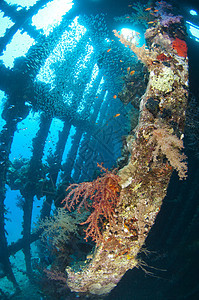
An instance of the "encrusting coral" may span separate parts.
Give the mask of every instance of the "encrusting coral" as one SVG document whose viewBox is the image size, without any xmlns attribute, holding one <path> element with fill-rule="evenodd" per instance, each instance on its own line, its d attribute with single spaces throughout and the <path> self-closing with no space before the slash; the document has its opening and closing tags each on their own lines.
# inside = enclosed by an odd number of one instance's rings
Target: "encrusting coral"
<svg viewBox="0 0 199 300">
<path fill-rule="evenodd" d="M 115 287 L 127 270 L 140 265 L 137 255 L 140 251 L 160 209 L 165 196 L 173 169 L 177 171 L 180 179 L 186 178 L 187 169 L 186 156 L 181 153 L 183 146 L 183 133 L 188 94 L 188 60 L 185 54 L 185 41 L 181 42 L 182 47 L 179 51 L 179 43 L 177 39 L 182 39 L 182 30 L 179 38 L 177 32 L 173 35 L 175 24 L 181 22 L 182 18 L 169 14 L 167 19 L 164 10 L 168 5 L 162 0 L 159 4 L 159 12 L 156 20 L 146 32 L 145 37 L 147 41 L 147 46 L 138 47 L 114 30 L 114 33 L 126 47 L 130 48 L 147 67 L 149 72 L 149 81 L 145 94 L 141 97 L 139 123 L 133 134 L 128 140 L 130 156 L 127 164 L 115 174 L 107 173 L 96 182 L 90 183 L 83 183 L 70 192 L 65 200 L 65 207 L 71 208 L 75 203 L 81 201 L 78 208 L 92 206 L 93 212 L 84 224 L 88 223 L 87 237 L 95 237 L 95 241 L 100 240 L 92 256 L 84 266 L 80 266 L 79 272 L 71 267 L 66 268 L 67 276 L 67 285 L 73 291 L 87 294 L 104 295 L 108 293 Z M 104 216 L 106 220 L 99 233 L 95 231 Z M 110 205 L 110 215 L 105 208 L 106 204 Z M 99 214 L 95 215 L 95 210 L 100 204 Z M 105 184 L 103 191 L 99 184 Z M 106 187 L 108 191 L 103 194 Z M 86 202 L 89 197 L 91 202 Z M 112 200 L 111 196 L 112 192 L 114 196 Z"/>
</svg>

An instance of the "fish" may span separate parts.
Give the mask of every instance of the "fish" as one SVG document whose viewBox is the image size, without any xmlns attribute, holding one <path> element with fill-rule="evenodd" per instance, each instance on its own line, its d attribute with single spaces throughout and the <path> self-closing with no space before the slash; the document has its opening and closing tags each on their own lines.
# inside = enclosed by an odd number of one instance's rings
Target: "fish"
<svg viewBox="0 0 199 300">
<path fill-rule="evenodd" d="M 127 70 L 128 73 L 130 71 L 130 67 L 128 67 Z"/>
<path fill-rule="evenodd" d="M 158 12 L 160 10 L 155 9 L 157 10 L 154 10 L 154 12 Z"/>
<path fill-rule="evenodd" d="M 113 98 L 116 99 L 117 97 L 117 95 L 114 95 Z"/>
<path fill-rule="evenodd" d="M 111 48 L 106 51 L 108 52 L 112 51 L 111 50 Z"/>
<path fill-rule="evenodd" d="M 130 72 L 130 75 L 134 75 L 135 71 L 134 70 Z"/>
<path fill-rule="evenodd" d="M 152 9 L 153 8 L 146 8 L 145 11 L 148 11 Z"/>
<path fill-rule="evenodd" d="M 118 114 L 114 115 L 114 118 L 120 116 L 119 112 Z"/>
</svg>

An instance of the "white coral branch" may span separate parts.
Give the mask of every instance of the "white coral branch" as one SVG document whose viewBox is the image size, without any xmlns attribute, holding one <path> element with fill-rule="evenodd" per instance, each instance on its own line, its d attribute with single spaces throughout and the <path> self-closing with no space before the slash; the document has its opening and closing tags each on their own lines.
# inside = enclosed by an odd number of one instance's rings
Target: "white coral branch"
<svg viewBox="0 0 199 300">
<path fill-rule="evenodd" d="M 115 30 L 113 30 L 114 35 L 119 38 L 120 42 L 126 46 L 124 47 L 128 47 L 135 53 L 139 60 L 141 60 L 145 65 L 149 66 L 151 64 L 151 60 L 150 56 L 151 54 L 149 50 L 145 45 L 145 44 L 141 47 L 137 47 L 135 43 L 126 39 L 123 34 L 119 34 L 119 32 Z"/>
<path fill-rule="evenodd" d="M 168 130 L 159 128 L 153 131 L 153 134 L 149 140 L 148 145 L 151 144 L 155 142 L 156 143 L 156 147 L 154 151 L 153 152 L 153 162 L 157 161 L 158 154 L 160 150 L 167 158 L 171 165 L 178 173 L 178 175 L 181 180 L 186 178 L 187 177 L 186 173 L 187 173 L 188 166 L 187 168 L 187 162 L 184 160 L 187 158 L 185 154 L 180 152 L 184 147 L 183 145 L 183 141 L 176 136 L 177 135 L 170 134 Z"/>
</svg>

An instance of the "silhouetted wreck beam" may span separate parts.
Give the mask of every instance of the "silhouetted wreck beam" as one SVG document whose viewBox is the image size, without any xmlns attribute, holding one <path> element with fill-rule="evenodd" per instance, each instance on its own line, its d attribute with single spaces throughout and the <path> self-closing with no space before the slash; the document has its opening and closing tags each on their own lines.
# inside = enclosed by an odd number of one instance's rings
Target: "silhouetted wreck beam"
<svg viewBox="0 0 199 300">
<path fill-rule="evenodd" d="M 0 246 L 1 244 L 0 251 L 0 261 L 2 264 L 5 275 L 13 284 L 17 291 L 19 288 L 14 275 L 12 269 L 9 258 L 5 227 L 5 218 L 6 210 L 4 202 L 6 195 L 6 188 L 7 178 L 6 176 L 10 165 L 9 162 L 9 156 L 13 139 L 14 134 L 17 125 L 18 109 L 20 107 L 23 112 L 22 104 L 19 107 L 13 105 L 9 107 L 5 105 L 2 115 L 3 118 L 6 122 L 0 134 L 0 155 L 1 159 L 0 172 Z"/>
<path fill-rule="evenodd" d="M 79 182 L 85 181 L 85 175 L 87 180 L 89 180 L 88 179 L 92 181 L 94 172 L 95 171 L 97 167 L 97 163 L 114 164 L 114 162 L 113 147 L 111 143 L 112 139 L 107 139 L 108 133 L 102 128 L 97 132 L 95 132 L 95 134 L 91 136 L 87 142 L 86 148 L 87 148 L 84 154 L 84 161 L 83 163 L 81 177 L 80 175 Z"/>
<path fill-rule="evenodd" d="M 104 88 L 98 96 L 98 99 L 99 97 L 100 101 L 95 101 L 93 107 L 93 112 L 91 116 L 90 117 L 90 122 L 91 124 L 95 124 L 99 113 L 103 104 L 104 99 L 106 91 Z M 100 76 L 100 71 L 99 74 Z"/>
<path fill-rule="evenodd" d="M 82 128 L 76 128 L 76 132 L 72 138 L 72 145 L 68 154 L 67 157 L 66 161 L 63 166 L 64 172 L 64 177 L 67 182 L 73 182 L 71 174 L 74 166 L 74 164 L 77 158 L 77 154 L 82 136 L 83 131 Z"/>
<path fill-rule="evenodd" d="M 52 202 L 54 199 L 55 206 L 59 206 L 60 202 L 60 201 L 63 197 L 63 195 L 62 194 L 60 199 L 59 190 L 56 189 L 56 184 L 59 172 L 61 169 L 62 158 L 66 145 L 67 140 L 70 132 L 71 126 L 71 124 L 67 121 L 65 121 L 64 124 L 63 130 L 59 133 L 59 137 L 58 141 L 56 145 L 56 150 L 53 156 L 54 157 L 48 157 L 47 159 L 49 166 L 49 175 L 51 182 L 52 188 L 52 192 L 47 189 L 45 190 L 47 191 L 43 191 L 43 194 L 46 195 L 46 199 L 43 204 L 40 216 L 40 220 L 50 216 Z"/>
<path fill-rule="evenodd" d="M 55 93 L 55 91 L 50 91 L 50 86 L 49 88 L 47 84 L 41 83 L 35 83 L 35 90 L 39 91 L 35 93 L 35 97 L 34 104 L 39 111 L 43 111 L 45 115 L 52 115 L 57 118 L 61 120 L 68 120 L 73 126 L 78 127 L 84 128 L 89 131 L 93 132 L 98 129 L 98 127 L 94 122 L 90 122 L 89 119 L 84 119 L 85 115 L 84 114 L 78 115 L 75 110 L 78 106 L 78 101 L 77 97 L 79 93 L 79 90 L 75 91 L 77 92 L 77 96 L 72 99 L 72 106 L 67 105 L 62 95 L 62 93 L 60 93 L 56 96 L 58 90 L 57 88 Z M 90 76 L 86 81 L 85 85 L 86 84 L 90 78 Z M 55 97 L 56 97 L 56 101 L 52 102 L 53 98 L 55 101 Z M 84 92 L 85 87 L 84 85 L 84 89 L 81 91 Z M 54 106 L 55 104 L 56 102 L 56 107 Z M 55 108 L 57 107 L 58 109 Z"/>
<path fill-rule="evenodd" d="M 84 167 L 86 159 L 86 155 L 90 148 L 89 144 L 92 136 L 95 137 L 97 134 L 101 129 L 101 127 L 104 115 L 100 115 L 100 118 L 98 124 L 94 124 L 97 123 L 94 120 L 94 116 L 97 117 L 97 114 L 95 116 L 95 112 L 97 113 L 97 111 L 95 111 L 94 112 L 90 119 L 90 122 L 84 124 L 84 127 L 86 130 L 80 145 L 79 146 L 79 154 L 75 163 L 74 168 L 73 180 L 76 182 L 80 182 L 80 178 L 83 180 L 87 179 L 92 180 L 92 178 L 88 178 L 87 170 L 84 170 Z M 102 104 L 100 104 L 101 108 Z M 94 149 L 92 149 L 93 153 Z"/>
<path fill-rule="evenodd" d="M 43 115 L 41 115 L 40 123 L 40 127 L 35 138 L 33 140 L 33 152 L 32 157 L 29 164 L 29 169 L 27 173 L 27 179 L 25 184 L 20 191 L 25 200 L 24 207 L 23 206 L 24 211 L 23 222 L 23 232 L 24 246 L 23 250 L 25 257 L 27 275 L 31 277 L 32 273 L 31 260 L 31 253 L 30 249 L 31 235 L 31 223 L 32 217 L 33 199 L 37 192 L 37 184 L 41 176 L 42 164 L 42 160 L 45 143 L 48 134 L 52 119 L 48 118 Z"/>
<path fill-rule="evenodd" d="M 87 180 L 92 180 L 93 178 L 93 174 L 97 166 L 97 162 L 106 162 L 106 159 L 108 162 L 112 161 L 112 153 L 107 145 L 103 143 L 103 145 L 99 146 L 102 141 L 98 135 L 104 130 L 99 126 L 99 127 L 94 126 L 93 130 L 88 130 L 84 132 L 83 138 L 80 145 L 79 146 L 78 155 L 74 165 L 74 173 L 72 177 L 74 182 L 81 182 Z M 102 135 L 104 134 L 103 132 Z M 99 145 L 98 143 L 99 140 Z"/>
<path fill-rule="evenodd" d="M 113 147 L 111 144 L 111 140 L 109 137 L 113 134 L 108 132 L 107 124 L 108 120 L 109 110 L 108 111 L 109 105 L 107 100 L 103 104 L 98 122 L 97 123 L 93 122 L 94 124 L 93 128 L 89 128 L 86 133 L 80 147 L 79 156 L 77 161 L 77 165 L 75 168 L 74 179 L 80 182 L 87 180 L 92 180 L 94 171 L 96 170 L 97 162 L 101 163 L 101 162 L 110 164 L 114 164 L 114 160 Z M 77 179 L 77 174 L 79 174 L 79 178 Z M 92 121 L 91 124 L 92 126 Z"/>
<path fill-rule="evenodd" d="M 84 114 L 82 111 L 80 114 L 80 118 L 85 119 L 90 116 L 89 103 L 88 94 L 89 93 L 85 94 L 85 90 L 87 85 L 91 80 L 92 72 L 94 65 L 94 61 L 91 61 L 91 62 L 87 68 L 83 70 L 82 71 L 80 77 L 74 85 L 73 87 L 74 95 L 72 99 L 71 111 L 74 113 L 74 117 L 75 119 L 77 114 L 76 111 L 77 111 L 79 106 L 80 106 L 83 99 L 86 99 L 86 103 L 83 103 L 84 107 L 85 105 Z M 93 93 L 93 97 L 95 96 Z M 88 104 L 88 109 L 87 107 Z"/>
<path fill-rule="evenodd" d="M 18 122 L 25 118 L 29 112 L 29 108 L 25 104 L 25 100 L 20 96 L 22 95 L 15 90 L 21 86 L 17 87 L 14 83 L 13 76 L 12 72 L 8 74 L 11 75 L 9 83 L 12 89 L 8 91 L 5 89 L 8 94 L 7 100 L 4 105 L 4 108 L 2 113 L 2 117 L 6 122 L 0 134 L 0 153 L 1 157 L 0 174 L 0 191 L 1 195 L 0 200 L 0 212 L 1 216 L 0 221 L 0 236 L 1 244 L 0 253 L 1 251 L 0 259 L 2 259 L 2 264 L 4 267 L 4 271 L 9 280 L 11 280 L 17 290 L 19 289 L 18 285 L 14 276 L 10 263 L 7 248 L 7 242 L 5 232 L 5 213 L 6 213 L 4 204 L 6 189 L 7 175 L 10 164 L 9 161 L 9 155 L 11 151 L 11 146 L 13 141 L 13 137 L 17 127 Z M 5 88 L 9 77 L 6 76 L 4 82 L 1 83 Z M 21 77 L 19 77 L 19 82 Z"/>
<path fill-rule="evenodd" d="M 36 38 L 38 37 L 39 33 L 34 27 L 29 25 L 30 24 L 26 24 L 31 21 L 31 19 L 43 6 L 49 2 L 49 0 L 41 0 L 39 1 L 33 6 L 28 10 L 24 9 L 17 11 L 17 6 L 11 6 L 6 2 L 3 0 L 1 0 L 0 4 L 0 8 L 4 13 L 4 15 L 10 18 L 15 24 L 10 28 L 6 30 L 6 34 L 1 38 L 1 42 L 0 53 L 5 49 L 7 45 L 11 40 L 14 34 L 20 29 L 24 29 L 31 37 Z"/>
<path fill-rule="evenodd" d="M 62 131 L 59 136 L 59 139 L 56 148 L 54 159 L 54 164 L 52 161 L 50 165 L 51 167 L 50 173 L 52 177 L 53 182 L 56 183 L 57 176 L 60 169 L 62 156 L 65 148 L 65 146 L 71 126 L 70 125 L 67 121 L 65 121 L 63 130 Z M 9 246 L 8 247 L 8 251 L 9 255 L 13 255 L 20 250 L 27 247 L 27 241 L 24 237 L 20 239 L 15 243 L 13 243 Z M 46 194 L 46 199 L 43 204 L 40 217 L 42 219 L 49 215 L 51 210 L 51 205 L 55 195 L 51 195 L 47 193 Z M 29 244 L 36 241 L 39 237 L 42 230 L 38 230 L 38 231 L 29 235 Z M 28 220 L 28 218 L 25 219 Z M 56 197 L 55 200 L 56 202 Z"/>
<path fill-rule="evenodd" d="M 96 123 L 96 119 L 98 115 L 100 108 L 102 104 L 103 97 L 105 93 L 103 90 L 100 94 L 97 94 L 98 89 L 100 85 L 103 75 L 101 70 L 99 70 L 98 74 L 94 81 L 89 93 L 87 93 L 85 97 L 86 101 L 86 104 L 83 110 L 82 111 L 81 115 L 86 116 L 89 120 L 91 125 L 92 123 L 94 124 Z M 92 107 L 93 110 L 92 115 L 90 112 Z"/>
<path fill-rule="evenodd" d="M 6 236 L 5 227 L 5 208 L 4 204 L 5 196 L 5 188 L 3 189 L 1 185 L 0 192 L 0 246 L 1 244 L 0 251 L 0 261 L 3 268 L 3 271 L 5 275 L 13 284 L 16 290 L 19 290 L 19 287 L 13 272 L 9 258 L 8 248 Z"/>
<path fill-rule="evenodd" d="M 9 257 L 11 255 L 17 254 L 16 253 L 24 248 L 26 244 L 26 242 L 23 237 L 19 239 L 18 238 L 17 242 L 16 242 L 11 243 L 7 248 Z M 35 232 L 30 234 L 30 238 L 29 240 L 30 244 L 31 244 L 39 239 L 40 233 L 41 235 L 42 230 L 39 230 Z"/>
<path fill-rule="evenodd" d="M 48 36 L 40 36 L 39 31 L 34 30 L 34 26 L 26 25 L 31 28 L 30 31 L 35 31 L 34 37 L 36 44 L 31 47 L 24 58 L 21 58 L 21 71 L 25 72 L 26 76 L 32 80 L 36 77 L 41 67 L 45 62 L 45 61 L 51 53 L 55 46 L 57 45 L 58 41 L 62 35 L 67 29 L 70 24 L 71 24 L 72 20 L 70 17 L 71 15 L 73 19 L 73 12 L 69 13 L 63 16 L 61 24 L 54 29 Z M 1 43 L 0 50 L 0 54 L 9 42 L 9 40 L 3 42 L 6 35 L 0 39 Z M 35 11 L 39 10 L 44 4 L 50 1 L 45 1 L 41 0 L 43 1 L 38 1 L 32 9 L 36 6 Z M 2 70 L 6 76 L 7 79 L 10 70 L 4 67 Z M 19 28 L 16 29 L 17 24 L 14 24 L 15 31 L 10 38 L 10 40 Z M 43 4 L 41 3 L 40 7 L 37 5 L 41 2 L 45 2 Z M 2 82 L 5 79 L 1 76 Z M 6 88 L 9 88 L 9 85 L 6 85 Z M 33 12 L 31 18 L 35 13 Z M 31 32 L 28 32 L 30 35 L 31 36 Z M 13 28 L 11 26 L 10 30 Z M 5 87 L 2 89 L 5 90 Z M 8 6 L 8 4 L 4 1 Z M 7 73 L 4 72 L 7 71 Z"/>
<path fill-rule="evenodd" d="M 66 120 L 62 131 L 59 135 L 59 139 L 56 148 L 54 159 L 54 165 L 51 161 L 51 165 L 52 167 L 50 173 L 52 177 L 54 183 L 56 183 L 58 173 L 60 169 L 62 156 L 65 149 L 65 146 L 71 126 L 70 125 Z M 54 195 L 50 195 L 46 193 L 46 199 L 43 204 L 41 211 L 40 218 L 43 219 L 49 216 L 50 214 L 52 202 L 53 198 L 54 200 Z M 26 241 L 23 237 L 16 242 L 11 244 L 8 248 L 8 252 L 9 256 L 14 254 L 22 249 L 26 247 Z M 36 232 L 32 233 L 30 233 L 29 240 L 30 244 L 34 242 L 39 239 L 40 233 L 41 235 L 42 230 L 37 230 Z M 53 171 L 53 165 L 55 168 Z"/>
<path fill-rule="evenodd" d="M 79 63 L 80 57 L 87 54 L 87 47 L 89 36 L 90 35 L 86 32 L 71 52 L 66 51 L 62 60 L 62 62 L 52 64 L 52 67 L 55 73 L 55 79 L 53 83 L 55 87 L 53 89 L 44 85 L 42 86 L 40 82 L 35 85 L 39 87 L 41 95 L 44 91 L 46 100 L 45 103 L 46 107 L 49 104 L 48 110 L 52 111 L 53 115 L 61 118 L 65 118 L 68 114 L 72 118 L 76 119 L 76 111 L 78 107 L 83 99 L 85 89 L 92 76 L 92 71 L 95 63 L 93 58 L 93 54 L 91 54 L 91 60 L 88 67 L 80 69 L 80 73 L 78 78 L 74 78 L 74 74 L 76 73 L 76 67 Z M 68 105 L 65 99 L 70 91 L 73 94 L 70 105 Z M 39 97 L 42 99 L 37 101 L 41 107 L 43 105 L 42 100 L 43 97 Z M 85 116 L 82 117 L 85 118 Z"/>
<path fill-rule="evenodd" d="M 93 84 L 93 86 L 88 96 L 86 97 L 90 98 L 89 101 L 90 102 L 88 106 L 86 105 L 81 115 L 86 115 L 90 112 L 90 108 L 93 107 L 93 113 L 89 117 L 90 126 L 87 131 L 86 135 L 84 137 L 82 142 L 79 146 L 79 155 L 76 160 L 74 167 L 74 175 L 75 181 L 81 182 L 87 180 L 92 180 L 92 177 L 97 165 L 97 161 L 96 160 L 98 155 L 96 151 L 96 147 L 90 145 L 91 142 L 102 128 L 99 124 L 100 124 L 100 120 L 96 123 L 99 111 L 101 109 L 105 93 L 105 90 L 102 90 L 100 94 L 97 95 L 98 98 L 96 100 L 96 94 L 100 83 L 102 79 L 102 71 L 100 70 Z M 85 166 L 90 163 L 91 168 L 90 170 Z M 89 151 L 89 160 L 86 159 L 86 155 Z"/>
<path fill-rule="evenodd" d="M 87 132 L 83 134 L 82 140 L 80 146 L 79 144 L 78 156 L 74 165 L 74 171 L 73 178 L 74 182 L 79 182 L 79 178 L 81 174 L 82 170 L 83 163 L 85 160 L 85 154 L 87 150 L 88 141 L 90 137 L 90 133 L 89 135 Z"/>
<path fill-rule="evenodd" d="M 75 182 L 79 182 L 80 176 L 83 171 L 83 165 L 85 161 L 85 157 L 90 138 L 91 138 L 91 135 L 96 133 L 99 129 L 95 123 L 98 113 L 102 103 L 101 101 L 97 101 L 98 105 L 99 105 L 98 109 L 96 108 L 93 113 L 90 117 L 89 121 L 83 121 L 85 125 L 81 124 L 83 125 L 77 123 L 77 129 L 79 124 L 79 128 L 85 128 L 85 133 L 81 142 L 81 144 L 79 144 L 79 150 L 78 148 L 79 153 L 76 159 L 74 166 L 74 171 L 73 178 Z M 91 90 L 91 94 L 95 95 L 99 84 L 102 77 L 102 73 L 99 73 L 95 81 L 96 85 L 93 85 L 93 89 Z M 84 174 L 84 180 L 86 176 L 87 177 L 86 171 Z"/>
</svg>

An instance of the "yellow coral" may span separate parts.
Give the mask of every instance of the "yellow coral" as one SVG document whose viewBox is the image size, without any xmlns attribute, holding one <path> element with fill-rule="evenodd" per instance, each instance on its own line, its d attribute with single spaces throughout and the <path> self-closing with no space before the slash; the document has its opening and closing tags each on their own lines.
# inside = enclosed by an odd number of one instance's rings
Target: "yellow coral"
<svg viewBox="0 0 199 300">
<path fill-rule="evenodd" d="M 156 89 L 163 92 L 168 92 L 172 91 L 172 87 L 174 82 L 174 74 L 171 68 L 165 66 L 161 71 L 161 73 L 157 75 L 153 72 L 155 71 L 151 71 L 150 78 L 151 85 L 152 89 Z"/>
</svg>

